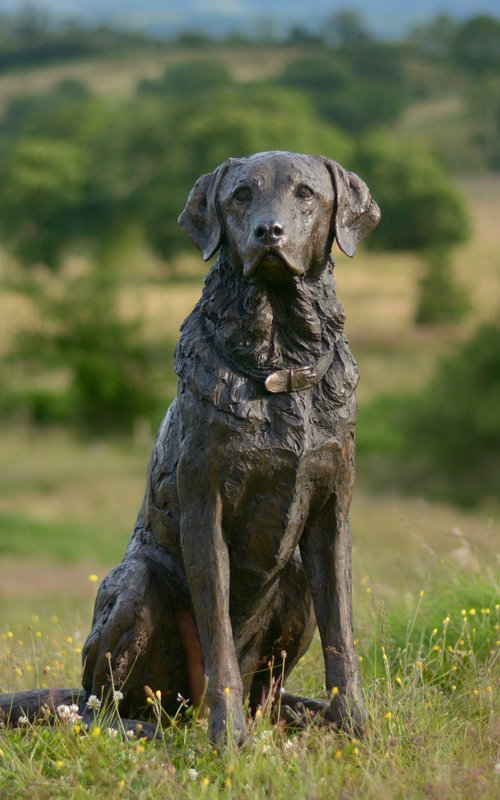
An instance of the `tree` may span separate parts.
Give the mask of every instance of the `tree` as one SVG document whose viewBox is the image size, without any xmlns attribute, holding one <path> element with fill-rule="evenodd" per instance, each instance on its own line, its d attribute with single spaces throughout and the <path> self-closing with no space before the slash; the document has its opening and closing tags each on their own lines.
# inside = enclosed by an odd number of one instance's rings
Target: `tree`
<svg viewBox="0 0 500 800">
<path fill-rule="evenodd" d="M 374 126 L 393 122 L 401 111 L 404 101 L 403 81 L 400 60 L 396 47 L 375 43 L 362 43 L 348 47 L 338 48 L 334 52 L 302 58 L 289 63 L 276 81 L 279 85 L 304 92 L 309 98 L 318 116 L 326 121 L 339 126 L 352 133 L 362 132 Z"/>
<path fill-rule="evenodd" d="M 468 218 L 462 198 L 452 185 L 440 165 L 425 147 L 401 142 L 387 134 L 379 134 L 363 138 L 360 143 L 355 156 L 355 163 L 361 174 L 365 177 L 384 212 L 382 221 L 372 236 L 372 244 L 379 248 L 425 251 L 437 247 L 450 247 L 467 240 L 470 229 Z"/>
<path fill-rule="evenodd" d="M 323 25 L 324 37 L 329 44 L 335 46 L 350 46 L 369 41 L 371 38 L 369 31 L 361 15 L 355 11 L 348 9 L 341 9 L 328 17 Z"/>
<path fill-rule="evenodd" d="M 65 252 L 82 241 L 89 243 L 106 240 L 116 234 L 116 228 L 130 217 L 129 200 L 137 176 L 136 165 L 125 159 L 126 141 L 135 122 L 122 104 L 115 106 L 87 92 L 74 82 L 64 82 L 44 95 L 33 98 L 25 96 L 10 104 L 0 129 L 3 145 L 0 156 L 0 176 L 4 189 L 0 197 L 0 232 L 5 243 L 23 264 L 42 263 L 54 269 L 58 267 Z"/>
<path fill-rule="evenodd" d="M 69 380 L 65 390 L 40 389 L 33 395 L 19 399 L 17 405 L 23 404 L 36 422 L 70 422 L 80 430 L 94 435 L 109 432 L 131 432 L 137 419 L 150 418 L 159 406 L 150 348 L 144 344 L 139 320 L 125 321 L 119 313 L 117 303 L 118 275 L 112 266 L 97 263 L 83 275 L 59 280 L 51 290 L 45 281 L 42 287 L 32 283 L 41 315 L 40 326 L 22 334 L 16 345 L 15 356 L 32 369 L 53 374 L 62 369 Z"/>
<path fill-rule="evenodd" d="M 203 58 L 193 61 L 183 62 L 167 68 L 164 75 L 158 79 L 144 79 L 139 82 L 138 87 L 139 92 L 158 94 L 173 100 L 177 100 L 185 98 L 192 99 L 205 96 L 210 93 L 229 85 L 233 82 L 229 71 L 221 62 L 214 59 Z"/>
<path fill-rule="evenodd" d="M 458 30 L 453 43 L 453 53 L 456 63 L 463 68 L 475 74 L 481 74 L 498 71 L 500 67 L 500 21 L 485 15 L 479 15 L 466 21 Z"/>
<path fill-rule="evenodd" d="M 450 59 L 453 46 L 456 36 L 458 28 L 458 23 L 450 16 L 446 14 L 438 14 L 429 22 L 414 27 L 410 32 L 408 38 L 410 43 L 421 53 L 430 58 L 442 61 L 447 61 Z"/>
<path fill-rule="evenodd" d="M 500 394 L 500 324 L 489 323 L 482 326 L 449 357 L 442 362 L 429 386 L 412 402 L 407 410 L 405 427 L 409 449 L 422 460 L 432 475 L 437 473 L 446 479 L 448 489 L 460 503 L 474 503 L 480 498 L 498 499 L 498 477 L 500 469 L 500 405 L 498 401 Z M 442 478 L 436 481 L 443 486 Z"/>
<path fill-rule="evenodd" d="M 135 205 L 140 208 L 148 239 L 162 256 L 168 258 L 176 251 L 189 245 L 177 224 L 177 217 L 184 205 L 189 191 L 200 174 L 211 170 L 230 156 L 244 156 L 259 151 L 272 149 L 295 150 L 328 155 L 341 161 L 348 161 L 351 150 L 350 143 L 340 131 L 320 121 L 308 103 L 299 93 L 275 87 L 254 85 L 230 87 L 211 94 L 205 98 L 176 105 L 171 127 L 163 126 L 161 133 L 163 146 L 158 148 L 149 176 L 142 184 L 137 186 Z"/>
<path fill-rule="evenodd" d="M 469 236 L 470 226 L 463 200 L 451 184 L 437 162 L 425 149 L 398 142 L 387 135 L 366 137 L 360 144 L 355 159 L 359 172 L 365 177 L 382 209 L 382 221 L 372 236 L 372 247 L 393 250 L 413 250 L 420 253 L 426 265 L 426 271 L 420 282 L 415 321 L 419 324 L 433 324 L 446 321 L 455 321 L 463 316 L 469 308 L 464 292 L 457 284 L 451 267 L 450 252 L 452 247 L 466 240 Z"/>
<path fill-rule="evenodd" d="M 76 226 L 86 179 L 86 155 L 76 143 L 60 139 L 25 137 L 13 144 L 4 155 L 0 169 L 0 180 L 4 188 L 0 200 L 0 228 L 4 241 L 23 264 L 43 263 L 53 268 L 58 266 L 63 245 L 67 239 L 68 233 Z"/>
</svg>

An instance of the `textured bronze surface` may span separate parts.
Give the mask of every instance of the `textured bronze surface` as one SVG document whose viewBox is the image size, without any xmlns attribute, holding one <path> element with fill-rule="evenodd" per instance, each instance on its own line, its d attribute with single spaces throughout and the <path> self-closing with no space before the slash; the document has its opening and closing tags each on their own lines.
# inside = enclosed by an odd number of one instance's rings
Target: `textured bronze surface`
<svg viewBox="0 0 500 800">
<path fill-rule="evenodd" d="M 297 723 L 305 708 L 329 721 L 359 732 L 366 717 L 352 632 L 349 509 L 354 477 L 355 388 L 359 374 L 343 334 L 344 312 L 336 296 L 330 252 L 333 240 L 351 257 L 359 242 L 379 220 L 380 213 L 362 180 L 326 158 L 273 151 L 228 161 L 198 180 L 178 221 L 208 260 L 220 247 L 220 256 L 208 274 L 200 301 L 183 324 L 175 358 L 179 391 L 161 426 L 149 466 L 145 498 L 123 562 L 104 579 L 97 596 L 92 629 L 83 652 L 85 694 L 101 696 L 112 684 L 124 694 L 120 709 L 126 717 L 140 716 L 145 704 L 144 685 L 161 690 L 163 706 L 170 712 L 177 708 L 179 694 L 197 704 L 205 691 L 210 713 L 210 735 L 215 741 L 224 736 L 229 714 L 237 741 L 245 737 L 244 699 L 249 693 L 252 710 L 269 696 L 271 674 L 277 688 L 309 646 L 317 620 L 323 648 L 328 703 L 282 694 L 282 717 Z"/>
</svg>

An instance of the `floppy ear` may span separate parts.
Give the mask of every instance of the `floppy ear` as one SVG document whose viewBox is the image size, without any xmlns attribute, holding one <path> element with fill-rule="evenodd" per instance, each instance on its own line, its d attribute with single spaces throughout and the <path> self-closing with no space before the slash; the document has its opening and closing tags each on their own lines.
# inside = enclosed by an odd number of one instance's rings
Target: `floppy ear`
<svg viewBox="0 0 500 800">
<path fill-rule="evenodd" d="M 205 262 L 214 254 L 221 244 L 222 232 L 222 226 L 217 207 L 217 193 L 221 178 L 227 169 L 228 162 L 224 162 L 211 173 L 203 174 L 196 182 L 188 197 L 187 204 L 177 220 L 181 227 L 202 252 Z"/>
<path fill-rule="evenodd" d="M 336 194 L 334 217 L 334 235 L 341 250 L 348 256 L 354 256 L 358 243 L 380 222 L 381 214 L 378 205 L 372 198 L 366 184 L 354 173 L 348 171 L 335 161 L 324 159 L 325 163 L 331 174 Z"/>
</svg>

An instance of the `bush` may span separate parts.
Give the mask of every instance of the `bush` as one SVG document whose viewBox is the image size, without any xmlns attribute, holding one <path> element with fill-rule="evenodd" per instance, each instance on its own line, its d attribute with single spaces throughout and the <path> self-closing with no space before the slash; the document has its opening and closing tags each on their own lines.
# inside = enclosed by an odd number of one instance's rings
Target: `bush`
<svg viewBox="0 0 500 800">
<path fill-rule="evenodd" d="M 426 148 L 401 142 L 386 134 L 378 134 L 366 138 L 360 143 L 355 159 L 355 167 L 367 182 L 382 210 L 382 220 L 370 239 L 371 245 L 380 249 L 429 251 L 435 248 L 446 248 L 466 241 L 471 230 L 464 202 L 459 193 L 453 186 L 438 162 Z"/>
<path fill-rule="evenodd" d="M 417 325 L 430 325 L 451 322 L 456 322 L 463 318 L 470 309 L 470 304 L 463 289 L 457 285 L 453 274 L 450 251 L 445 248 L 434 248 L 426 254 L 426 270 L 419 281 L 419 295 L 415 318 Z"/>
<path fill-rule="evenodd" d="M 406 422 L 406 434 L 411 450 L 420 455 L 434 471 L 438 470 L 445 476 L 455 498 L 465 504 L 474 502 L 480 498 L 498 499 L 498 477 L 500 470 L 500 325 L 491 323 L 483 326 L 449 358 L 442 363 L 434 379 L 415 404 L 413 412 Z"/>
<path fill-rule="evenodd" d="M 18 342 L 15 356 L 31 367 L 49 374 L 67 374 L 67 386 L 58 392 L 51 388 L 37 388 L 11 395 L 7 410 L 14 411 L 13 406 L 24 407 L 35 423 L 70 422 L 89 434 L 101 434 L 105 432 L 131 432 L 137 419 L 151 418 L 158 409 L 159 403 L 153 368 L 151 349 L 143 343 L 139 321 L 124 321 L 118 313 L 116 299 L 116 280 L 109 265 L 106 270 L 93 269 L 85 276 L 72 279 L 59 288 L 59 292 L 40 294 L 38 301 L 43 313 L 43 328 L 23 333 Z"/>
<path fill-rule="evenodd" d="M 423 391 L 414 395 L 396 395 L 379 397 L 360 409 L 358 429 L 358 448 L 361 470 L 373 486 L 379 488 L 388 483 L 408 492 L 443 498 L 464 506 L 476 505 L 481 502 L 498 503 L 498 477 L 500 470 L 500 324 L 489 323 L 483 326 L 450 357 L 442 361 L 434 377 Z"/>
</svg>

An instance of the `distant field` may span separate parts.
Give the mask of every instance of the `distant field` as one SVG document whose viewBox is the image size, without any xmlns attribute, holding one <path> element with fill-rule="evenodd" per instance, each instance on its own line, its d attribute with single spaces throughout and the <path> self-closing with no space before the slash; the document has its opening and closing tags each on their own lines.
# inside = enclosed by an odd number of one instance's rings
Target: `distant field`
<svg viewBox="0 0 500 800">
<path fill-rule="evenodd" d="M 3 430 L 0 457 L 0 610 L 11 619 L 24 619 L 39 602 L 47 608 L 66 603 L 66 595 L 72 597 L 71 608 L 89 600 L 88 574 L 102 572 L 120 558 L 133 525 L 142 496 L 151 438 L 142 432 L 140 442 L 84 442 L 63 431 L 38 431 L 26 428 Z M 481 319 L 494 318 L 498 311 L 500 268 L 497 244 L 497 220 L 500 216 L 500 177 L 462 180 L 459 184 L 468 196 L 474 221 L 474 239 L 455 254 L 459 277 L 473 294 L 474 314 L 461 327 L 419 331 L 412 324 L 416 280 L 420 266 L 414 256 L 361 253 L 353 260 L 337 258 L 337 287 L 347 312 L 347 331 L 362 374 L 358 395 L 361 405 L 379 393 L 420 387 L 428 379 L 440 354 L 447 351 Z M 432 575 L 468 556 L 491 563 L 500 530 L 499 515 L 490 511 L 470 513 L 395 495 L 373 496 L 358 482 L 353 509 L 355 575 L 369 574 L 387 600 L 395 600 L 402 586 L 416 588 Z M 184 281 L 138 280 L 136 275 L 133 285 L 123 288 L 122 301 L 124 312 L 141 314 L 149 337 L 165 344 L 165 404 L 172 392 L 174 379 L 169 353 L 182 321 L 194 305 L 201 289 L 201 276 Z M 0 292 L 0 324 L 4 343 L 15 330 L 28 322 L 37 311 L 10 290 Z M 192 274 L 203 265 L 195 255 L 186 265 Z"/>
<path fill-rule="evenodd" d="M 126 96 L 132 93 L 138 81 L 144 78 L 159 78 L 167 67 L 183 61 L 213 59 L 227 65 L 236 80 L 243 81 L 267 79 L 279 73 L 287 62 L 300 56 L 303 52 L 298 48 L 279 48 L 259 49 L 242 47 L 238 48 L 196 49 L 162 49 L 155 52 L 132 53 L 127 56 L 87 59 L 57 65 L 43 66 L 25 70 L 21 69 L 0 73 L 0 110 L 11 97 L 23 93 L 43 92 L 61 81 L 70 79 L 82 81 L 97 93 Z"/>
</svg>

